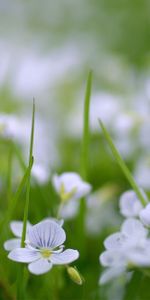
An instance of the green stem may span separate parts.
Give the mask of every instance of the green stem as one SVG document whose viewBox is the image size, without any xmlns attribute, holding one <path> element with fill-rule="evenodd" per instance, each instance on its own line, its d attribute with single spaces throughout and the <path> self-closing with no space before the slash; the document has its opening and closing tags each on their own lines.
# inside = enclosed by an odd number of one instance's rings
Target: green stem
<svg viewBox="0 0 150 300">
<path fill-rule="evenodd" d="M 126 165 L 117 149 L 114 144 L 109 133 L 102 122 L 102 121 L 99 120 L 102 131 L 108 143 L 115 158 L 120 167 L 130 184 L 137 195 L 137 196 L 141 202 L 143 206 L 147 205 L 147 202 L 138 186 L 131 173 Z"/>
<path fill-rule="evenodd" d="M 24 247 L 25 245 L 25 243 L 26 231 L 28 216 L 29 207 L 30 193 L 30 184 L 31 172 L 31 168 L 29 174 L 27 181 L 26 199 L 25 204 L 24 215 L 23 224 L 23 228 L 21 242 L 21 247 Z M 31 135 L 30 140 L 30 144 L 29 161 L 29 166 L 33 165 L 32 164 L 33 156 L 33 150 L 34 134 L 34 129 L 35 113 L 35 103 L 33 99 L 33 103 L 32 120 Z"/>
</svg>

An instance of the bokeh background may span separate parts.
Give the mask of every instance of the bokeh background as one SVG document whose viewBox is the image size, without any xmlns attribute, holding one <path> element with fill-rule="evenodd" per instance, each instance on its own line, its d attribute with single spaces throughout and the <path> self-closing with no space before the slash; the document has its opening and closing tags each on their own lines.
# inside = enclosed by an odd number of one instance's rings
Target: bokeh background
<svg viewBox="0 0 150 300">
<path fill-rule="evenodd" d="M 35 132 L 33 180 L 31 188 L 31 199 L 29 217 L 31 223 L 36 223 L 46 216 L 55 215 L 58 199 L 50 182 L 51 177 L 54 172 L 74 171 L 80 173 L 80 159 L 83 117 L 84 94 L 88 70 L 93 69 L 93 82 L 90 113 L 90 129 L 91 133 L 88 180 L 93 186 L 92 195 L 88 197 L 84 233 L 84 240 L 80 234 L 80 213 L 65 215 L 65 227 L 68 237 L 67 241 L 70 247 L 78 248 L 81 253 L 77 266 L 85 278 L 84 286 L 78 287 L 69 280 L 64 270 L 60 269 L 57 285 L 54 279 L 56 270 L 39 277 L 30 276 L 27 292 L 27 299 L 68 299 L 72 300 L 81 299 L 122 300 L 125 294 L 126 278 L 122 278 L 104 287 L 98 285 L 101 268 L 98 257 L 103 248 L 103 240 L 108 234 L 117 230 L 122 220 L 118 208 L 118 198 L 122 191 L 130 187 L 111 155 L 102 138 L 97 118 L 101 118 L 109 130 L 118 148 L 140 186 L 149 193 L 150 189 L 150 45 L 150 20 L 149 16 L 150 4 L 149 0 L 93 0 L 29 1 L 16 1 L 0 0 L 0 134 L 1 138 L 0 149 L 0 194 L 1 202 L 0 217 L 2 218 L 7 207 L 9 156 L 9 145 L 8 141 L 13 140 L 17 146 L 26 164 L 28 156 L 32 106 L 33 96 L 36 101 L 36 115 Z M 1 247 L 3 262 L 0 266 L 0 273 L 4 275 L 0 280 L 1 291 L 0 299 L 14 299 L 15 289 L 15 265 L 6 259 L 6 254 Z M 14 191 L 19 183 L 23 172 L 18 162 L 14 157 L 12 177 Z M 22 219 L 25 195 L 24 193 L 14 216 L 15 219 Z M 1 239 L 5 240 L 12 235 L 7 227 Z"/>
</svg>

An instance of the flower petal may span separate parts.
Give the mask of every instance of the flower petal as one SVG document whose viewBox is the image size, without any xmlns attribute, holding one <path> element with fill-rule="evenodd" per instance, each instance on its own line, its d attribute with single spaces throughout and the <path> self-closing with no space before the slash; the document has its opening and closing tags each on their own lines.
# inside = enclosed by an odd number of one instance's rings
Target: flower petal
<svg viewBox="0 0 150 300">
<path fill-rule="evenodd" d="M 23 226 L 23 222 L 21 221 L 12 221 L 10 224 L 10 226 L 12 233 L 16 236 L 21 238 L 22 234 Z M 29 229 L 32 225 L 31 226 L 30 222 L 27 222 L 27 232 Z"/>
<path fill-rule="evenodd" d="M 78 186 L 77 192 L 76 192 L 74 197 L 75 199 L 79 199 L 85 196 L 90 193 L 90 192 L 92 188 L 92 186 L 88 183 L 81 181 L 79 185 Z"/>
<path fill-rule="evenodd" d="M 78 259 L 79 255 L 79 253 L 77 250 L 69 249 L 68 249 L 63 252 L 57 254 L 57 253 L 52 254 L 50 258 L 50 259 L 52 263 L 57 265 L 57 264 L 61 265 L 66 264 L 68 264 L 72 262 L 77 259 Z"/>
<path fill-rule="evenodd" d="M 126 254 L 123 252 L 119 251 L 112 249 L 114 250 L 109 250 L 105 251 L 101 254 L 99 258 L 102 265 L 105 266 L 111 267 L 112 266 L 124 266 L 126 262 Z"/>
<path fill-rule="evenodd" d="M 99 284 L 103 284 L 101 285 L 105 284 L 115 278 L 119 276 L 123 273 L 125 272 L 125 267 L 116 267 L 112 268 L 109 268 L 103 272 L 100 278 L 99 283 Z"/>
<path fill-rule="evenodd" d="M 121 230 L 124 235 L 128 237 L 133 239 L 134 238 L 142 238 L 146 237 L 146 236 L 148 232 L 148 231 L 139 220 L 132 218 L 125 220 L 123 224 L 122 223 L 122 228 Z"/>
<path fill-rule="evenodd" d="M 131 190 L 128 191 L 122 194 L 122 196 L 120 198 L 120 210 L 122 215 L 126 217 L 134 217 L 138 216 L 140 211 L 143 207 L 135 192 Z M 142 190 L 142 194 L 144 194 L 145 199 L 146 197 L 146 196 Z"/>
<path fill-rule="evenodd" d="M 76 215 L 78 211 L 79 205 L 79 201 L 74 200 L 76 199 L 71 199 L 71 200 L 65 203 L 64 204 L 61 210 L 60 214 L 62 218 L 66 219 L 70 219 L 76 216 Z"/>
<path fill-rule="evenodd" d="M 142 245 L 140 248 L 140 246 L 135 249 L 134 249 L 130 251 L 129 250 L 128 256 L 128 260 L 130 264 L 131 262 L 131 265 L 133 265 L 141 267 L 149 267 L 150 265 L 150 257 L 149 248 L 146 247 L 146 244 L 144 247 L 144 244 L 142 248 Z"/>
<path fill-rule="evenodd" d="M 52 267 L 52 263 L 45 259 L 42 258 L 29 264 L 28 268 L 31 273 L 37 275 L 43 274 L 49 271 Z"/>
<path fill-rule="evenodd" d="M 62 227 L 55 222 L 50 220 L 45 220 L 31 227 L 28 232 L 28 238 L 31 245 L 35 247 L 42 248 L 48 248 L 52 249 L 61 245 L 65 241 L 66 237 L 65 231 L 64 231 Z"/>
<path fill-rule="evenodd" d="M 145 208 L 141 210 L 140 215 L 140 220 L 142 221 L 144 225 L 149 226 L 150 226 L 150 202 Z"/>
<path fill-rule="evenodd" d="M 21 239 L 9 239 L 11 240 L 7 240 L 4 244 L 4 249 L 7 251 L 12 251 L 13 249 L 21 247 Z"/>
<path fill-rule="evenodd" d="M 34 261 L 40 258 L 41 256 L 39 252 L 25 248 L 17 248 L 13 250 L 9 253 L 8 258 L 14 261 L 26 263 L 29 263 Z"/>
<path fill-rule="evenodd" d="M 108 250 L 112 249 L 116 249 L 121 248 L 124 244 L 126 240 L 125 236 L 120 232 L 116 232 L 118 233 L 115 233 L 107 237 L 104 242 L 105 248 Z"/>
</svg>

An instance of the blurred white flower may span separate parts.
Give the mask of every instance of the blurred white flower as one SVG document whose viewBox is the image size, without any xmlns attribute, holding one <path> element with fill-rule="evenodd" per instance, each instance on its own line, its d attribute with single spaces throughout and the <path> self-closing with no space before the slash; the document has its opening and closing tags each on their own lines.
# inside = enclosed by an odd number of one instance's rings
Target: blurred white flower
<svg viewBox="0 0 150 300">
<path fill-rule="evenodd" d="M 142 155 L 136 162 L 135 168 L 134 171 L 134 177 L 138 184 L 143 188 L 147 190 L 150 190 L 150 156 L 148 155 L 142 154 Z"/>
<path fill-rule="evenodd" d="M 147 206 L 140 211 L 140 218 L 144 225 L 150 227 L 150 202 Z"/>
<path fill-rule="evenodd" d="M 104 242 L 106 250 L 100 255 L 100 261 L 102 265 L 108 268 L 102 275 L 100 279 L 100 283 L 103 284 L 112 279 L 120 275 L 120 274 L 130 270 L 130 266 L 135 267 L 150 266 L 150 255 L 147 247 L 150 245 L 150 240 L 147 238 L 148 234 L 148 230 L 144 226 L 139 220 L 132 218 L 128 218 L 130 219 L 125 220 L 121 228 L 121 231 L 113 234 L 108 237 Z M 114 270 L 114 276 L 113 273 L 113 268 Z"/>
<path fill-rule="evenodd" d="M 53 184 L 56 191 L 60 197 L 62 205 L 61 207 L 60 214 L 62 218 L 66 219 L 70 219 L 74 217 L 77 214 L 79 206 L 79 201 L 75 201 L 85 196 L 90 193 L 92 186 L 88 183 L 83 181 L 80 176 L 76 173 L 70 172 L 66 172 L 68 173 L 64 173 L 61 175 L 57 175 L 55 174 L 52 179 Z"/>
<path fill-rule="evenodd" d="M 65 202 L 72 199 L 79 199 L 87 195 L 91 190 L 91 185 L 88 183 L 83 181 L 81 177 L 76 173 L 71 172 L 67 172 L 60 175 L 55 174 L 52 179 L 54 187 L 56 191 L 59 195 L 63 203 L 64 202 Z"/>
<path fill-rule="evenodd" d="M 66 239 L 66 235 L 65 232 L 60 225 L 53 221 L 45 220 L 31 227 L 28 232 L 28 239 L 26 242 L 26 248 L 17 248 L 11 251 L 8 256 L 11 260 L 24 263 L 29 263 L 28 268 L 30 272 L 36 275 L 43 274 L 47 272 L 51 269 L 53 265 L 65 265 L 71 263 L 79 257 L 79 253 L 77 250 L 69 249 L 63 251 L 64 246 L 62 245 Z"/>
<path fill-rule="evenodd" d="M 121 107 L 120 102 L 118 96 L 114 95 L 104 92 L 100 93 L 98 93 L 92 96 L 91 106 L 90 115 L 91 126 L 94 131 L 95 131 L 95 129 L 99 130 L 99 126 L 98 119 L 100 119 L 108 126 L 112 126 L 112 123 L 120 112 Z"/>
<path fill-rule="evenodd" d="M 131 190 L 125 192 L 121 195 L 119 203 L 120 209 L 121 214 L 126 217 L 135 217 L 139 216 L 139 214 L 141 210 L 143 207 L 135 192 Z M 146 195 L 144 193 L 144 195 L 146 199 Z"/>
<path fill-rule="evenodd" d="M 32 168 L 32 175 L 36 180 L 38 183 L 43 184 L 47 183 L 49 179 L 50 175 L 50 173 L 49 169 L 45 166 L 44 166 L 41 164 L 34 164 Z"/>
</svg>

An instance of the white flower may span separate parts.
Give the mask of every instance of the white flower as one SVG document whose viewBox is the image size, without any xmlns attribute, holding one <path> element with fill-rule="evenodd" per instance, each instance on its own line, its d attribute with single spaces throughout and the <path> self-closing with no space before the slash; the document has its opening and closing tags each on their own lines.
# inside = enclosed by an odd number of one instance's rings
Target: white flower
<svg viewBox="0 0 150 300">
<path fill-rule="evenodd" d="M 69 249 L 63 251 L 64 246 L 62 245 L 66 239 L 66 235 L 62 227 L 55 222 L 51 220 L 45 220 L 31 227 L 28 232 L 28 239 L 26 242 L 26 248 L 17 248 L 10 252 L 8 256 L 11 260 L 24 263 L 29 263 L 28 268 L 31 273 L 38 275 L 48 272 L 52 267 L 54 265 L 65 265 L 71 263 L 79 257 L 79 253 L 77 250 Z"/>
<path fill-rule="evenodd" d="M 6 251 L 10 251 L 16 248 L 21 246 L 21 239 L 23 227 L 23 222 L 21 221 L 12 221 L 10 224 L 10 228 L 12 232 L 17 238 L 13 238 L 8 240 L 4 243 L 4 247 Z M 32 226 L 28 220 L 27 225 L 27 232 L 26 236 L 27 238 L 28 231 L 31 226 Z"/>
<path fill-rule="evenodd" d="M 34 164 L 32 170 L 32 175 L 37 181 L 38 182 L 41 184 L 45 184 L 47 181 L 48 183 L 50 172 L 47 167 L 43 165 L 38 163 L 39 164 Z"/>
<path fill-rule="evenodd" d="M 83 197 L 88 194 L 91 190 L 91 186 L 90 184 L 83 181 L 80 176 L 76 173 L 70 172 L 66 172 L 59 176 L 58 175 L 54 175 L 53 178 L 53 184 L 57 192 L 60 196 L 62 201 L 66 202 L 67 201 L 73 199 L 79 199 Z"/>
<path fill-rule="evenodd" d="M 102 275 L 100 279 L 100 283 L 103 284 L 112 279 L 118 276 L 128 270 L 131 265 L 136 267 L 137 266 L 144 266 L 146 265 L 150 266 L 150 255 L 148 250 L 150 245 L 150 241 L 147 237 L 148 231 L 139 220 L 133 218 L 129 218 L 123 222 L 120 232 L 115 233 L 109 236 L 104 242 L 106 250 L 100 256 L 100 261 L 103 266 L 107 267 L 107 269 Z M 114 274 L 112 273 L 114 268 Z"/>
<path fill-rule="evenodd" d="M 147 190 L 150 190 L 150 157 L 149 155 L 145 155 L 145 152 L 144 155 L 138 159 L 135 166 L 134 175 L 135 179 L 140 186 Z"/>
<path fill-rule="evenodd" d="M 11 222 L 10 223 L 10 228 L 12 232 L 17 238 L 13 238 L 8 240 L 4 243 L 4 249 L 7 251 L 11 251 L 16 248 L 21 247 L 21 240 L 23 228 L 23 222 L 21 221 L 13 221 Z M 61 226 L 63 226 L 64 221 L 62 219 L 60 220 L 54 219 L 56 218 L 48 218 L 44 220 L 50 220 L 54 221 Z M 27 224 L 26 233 L 26 239 L 28 239 L 28 230 L 33 226 L 28 220 Z"/>
<path fill-rule="evenodd" d="M 122 197 L 121 195 L 119 203 L 120 209 L 120 211 L 122 215 L 128 218 L 129 217 L 137 217 L 142 209 L 143 207 L 135 192 L 131 190 L 128 191 L 122 194 Z M 145 198 L 146 200 L 146 196 L 142 190 L 143 195 Z"/>
<path fill-rule="evenodd" d="M 83 181 L 80 176 L 76 173 L 70 172 L 66 172 L 59 176 L 58 175 L 54 175 L 52 179 L 54 187 L 56 191 L 59 195 L 61 199 L 63 205 L 61 210 L 60 213 L 62 218 L 69 219 L 74 217 L 77 213 L 79 206 L 79 202 L 75 200 L 82 198 L 87 195 L 91 190 L 91 185 L 88 183 Z"/>
<path fill-rule="evenodd" d="M 141 210 L 140 214 L 140 218 L 144 225 L 148 226 L 149 228 L 150 226 L 150 202 L 146 207 Z"/>
</svg>

